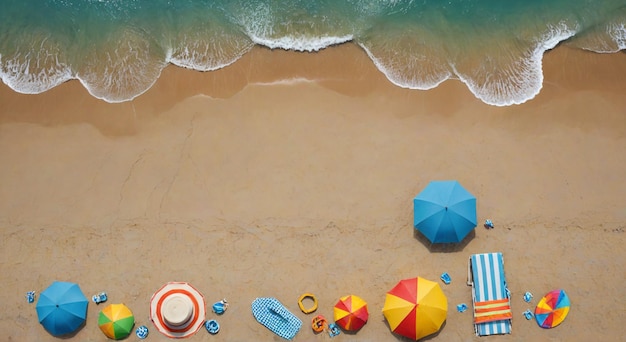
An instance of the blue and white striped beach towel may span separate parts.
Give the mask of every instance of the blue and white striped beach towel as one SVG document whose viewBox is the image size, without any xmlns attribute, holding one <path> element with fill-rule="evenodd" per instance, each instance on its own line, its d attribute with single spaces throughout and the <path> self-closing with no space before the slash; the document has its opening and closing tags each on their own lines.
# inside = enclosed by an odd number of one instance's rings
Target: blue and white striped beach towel
<svg viewBox="0 0 626 342">
<path fill-rule="evenodd" d="M 285 308 L 276 298 L 256 298 L 252 303 L 252 312 L 257 321 L 280 337 L 290 340 L 294 338 L 301 328 L 302 321 Z"/>
<path fill-rule="evenodd" d="M 477 336 L 482 336 L 500 334 L 510 334 L 512 326 L 511 322 L 510 305 L 510 293 L 507 286 L 504 270 L 504 265 L 502 253 L 486 253 L 482 254 L 475 254 L 470 257 L 468 268 L 468 285 L 471 285 L 473 289 L 472 294 L 474 309 L 475 321 L 479 320 L 477 317 L 486 313 L 477 313 L 480 309 L 487 307 L 486 311 L 491 310 L 493 314 L 491 321 L 479 323 L 475 323 L 475 331 Z M 499 302 L 498 304 L 494 304 L 480 305 L 486 302 L 488 303 Z M 501 306 L 495 309 L 494 306 Z"/>
</svg>

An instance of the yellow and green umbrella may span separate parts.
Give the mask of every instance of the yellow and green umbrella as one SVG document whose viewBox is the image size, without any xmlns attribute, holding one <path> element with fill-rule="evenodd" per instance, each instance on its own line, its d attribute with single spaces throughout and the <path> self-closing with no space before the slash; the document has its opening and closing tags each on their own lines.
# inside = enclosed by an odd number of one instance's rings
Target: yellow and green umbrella
<svg viewBox="0 0 626 342">
<path fill-rule="evenodd" d="M 437 332 L 441 327 L 447 316 L 447 299 L 440 287 L 438 283 L 419 277 L 402 280 L 392 289 L 387 293 L 385 303 L 382 311 L 388 323 L 391 330 L 395 333 L 412 339 L 417 340 Z"/>
<path fill-rule="evenodd" d="M 107 306 L 100 312 L 98 322 L 100 328 L 107 337 L 117 340 L 125 338 L 131 333 L 135 322 L 133 314 L 127 306 L 123 304 L 111 304 Z"/>
</svg>

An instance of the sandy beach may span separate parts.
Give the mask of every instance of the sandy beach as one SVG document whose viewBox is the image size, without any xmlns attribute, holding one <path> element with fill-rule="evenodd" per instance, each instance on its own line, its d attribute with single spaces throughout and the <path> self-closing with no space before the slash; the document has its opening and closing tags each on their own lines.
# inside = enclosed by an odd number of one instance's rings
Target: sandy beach
<svg viewBox="0 0 626 342">
<path fill-rule="evenodd" d="M 151 294 L 168 281 L 188 281 L 204 293 L 209 318 L 217 318 L 223 329 L 213 337 L 203 329 L 188 341 L 282 341 L 253 319 L 250 306 L 255 297 L 276 297 L 305 323 L 294 341 L 330 341 L 328 334 L 315 335 L 309 328 L 310 316 L 298 311 L 297 298 L 306 291 L 318 295 L 319 313 L 332 318 L 332 307 L 341 296 L 355 294 L 369 302 L 369 322 L 357 334 L 341 334 L 332 341 L 404 341 L 390 332 L 381 312 L 387 292 L 401 279 L 419 276 L 440 282 L 450 306 L 445 326 L 432 341 L 622 341 L 626 290 L 620 282 L 626 278 L 626 180 L 626 60 L 623 53 L 604 55 L 584 52 L 560 46 L 544 57 L 544 88 L 536 98 L 520 106 L 496 107 L 479 102 L 460 81 L 449 81 L 430 91 L 402 89 L 390 83 L 356 45 L 346 44 L 311 54 L 257 48 L 226 69 L 203 73 L 169 66 L 149 91 L 132 101 L 113 105 L 94 98 L 75 80 L 38 95 L 22 95 L 0 84 L 0 223 L 3 245 L 0 255 L 5 292 L 0 292 L 2 341 L 56 341 L 38 322 L 35 307 L 23 297 L 28 290 L 42 291 L 54 280 L 78 282 L 87 296 L 106 290 L 110 303 L 125 303 L 135 312 L 136 324 L 150 327 L 149 341 L 167 341 L 148 319 Z M 456 179 L 477 198 L 479 227 L 457 246 L 432 245 L 413 229 L 413 198 L 432 180 Z M 474 337 L 471 312 L 459 313 L 454 307 L 461 302 L 471 306 L 471 288 L 466 285 L 468 256 L 485 252 L 502 252 L 512 300 L 513 334 L 499 337 Z M 546 331 L 521 315 L 527 309 L 533 309 L 542 295 L 555 288 L 567 290 L 573 306 L 563 325 Z M 68 340 L 107 341 L 96 324 L 100 307 L 90 302 L 86 325 Z M 232 305 L 222 317 L 210 312 L 210 305 L 225 297 Z M 453 282 L 446 286 L 438 280 L 442 272 L 449 272 Z M 536 295 L 530 304 L 521 299 L 526 290 Z M 484 219 L 492 219 L 496 229 L 483 229 Z"/>
</svg>

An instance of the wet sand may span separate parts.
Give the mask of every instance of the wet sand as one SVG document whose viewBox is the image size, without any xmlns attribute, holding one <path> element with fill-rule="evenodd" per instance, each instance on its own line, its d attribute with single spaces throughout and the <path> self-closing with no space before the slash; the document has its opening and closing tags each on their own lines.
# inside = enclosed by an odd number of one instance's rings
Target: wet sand
<svg viewBox="0 0 626 342">
<path fill-rule="evenodd" d="M 493 340 L 514 341 L 620 340 L 626 292 L 620 281 L 625 278 L 626 171 L 626 60 L 623 54 L 601 55 L 560 47 L 546 54 L 544 88 L 536 98 L 520 106 L 492 107 L 478 101 L 459 81 L 448 81 L 432 91 L 405 90 L 390 84 L 358 47 L 348 44 L 311 54 L 255 49 L 232 66 L 207 74 L 168 66 L 154 87 L 130 103 L 109 104 L 93 98 L 76 80 L 39 95 L 21 95 L 0 84 L 0 226 L 4 244 L 0 254 L 5 290 L 0 295 L 5 310 L 0 315 L 0 328 L 6 341 L 57 341 L 38 324 L 35 305 L 25 302 L 26 290 L 42 291 L 54 280 L 77 281 L 87 296 L 106 290 L 110 303 L 124 302 L 135 312 L 136 324 L 150 327 L 149 341 L 166 341 L 149 320 L 150 295 L 168 281 L 188 281 L 205 294 L 210 318 L 218 318 L 223 330 L 215 337 L 202 330 L 189 341 L 281 341 L 253 319 L 249 305 L 257 297 L 276 297 L 305 322 L 295 341 L 331 340 L 327 335 L 316 335 L 308 328 L 311 317 L 298 311 L 297 298 L 306 291 L 318 295 L 319 313 L 332 318 L 332 306 L 342 295 L 355 294 L 369 302 L 370 320 L 358 334 L 343 334 L 332 341 L 399 341 L 386 325 L 381 312 L 386 292 L 402 279 L 419 276 L 436 281 L 444 270 L 453 277 L 450 285 L 441 284 L 449 302 L 448 321 L 434 341 L 475 341 L 471 313 L 457 313 L 456 304 L 471 304 L 471 288 L 465 285 L 468 257 L 474 253 L 503 251 L 507 280 L 513 296 L 513 333 Z M 431 179 L 456 179 L 477 197 L 479 228 L 457 246 L 434 246 L 413 230 L 412 200 Z M 521 313 L 535 307 L 541 295 L 555 288 L 565 288 L 573 304 L 566 322 L 553 330 L 543 330 Z M 90 303 L 86 325 L 69 340 L 106 341 L 96 324 L 100 306 Z M 210 312 L 210 304 L 226 297 L 232 306 L 220 317 Z M 521 297 L 528 290 L 536 296 L 529 305 Z M 489 218 L 496 228 L 488 231 L 480 225 Z"/>
</svg>

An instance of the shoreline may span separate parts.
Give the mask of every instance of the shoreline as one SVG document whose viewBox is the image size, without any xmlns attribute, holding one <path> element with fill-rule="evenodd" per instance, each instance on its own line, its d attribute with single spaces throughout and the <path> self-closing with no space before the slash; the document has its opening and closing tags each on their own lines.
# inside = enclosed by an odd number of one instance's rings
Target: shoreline
<svg viewBox="0 0 626 342">
<path fill-rule="evenodd" d="M 133 100 L 116 103 L 111 103 L 95 98 L 93 102 L 116 106 L 131 103 L 153 103 L 161 97 L 153 95 L 163 92 L 174 93 L 177 100 L 197 94 L 202 94 L 217 98 L 230 98 L 251 84 L 269 84 L 293 80 L 304 80 L 316 82 L 330 89 L 350 95 L 362 95 L 380 86 L 409 90 L 392 84 L 376 67 L 365 51 L 355 43 L 349 42 L 326 48 L 316 52 L 287 51 L 280 49 L 272 49 L 262 46 L 256 46 L 232 64 L 214 71 L 198 71 L 169 64 L 163 71 L 153 86 Z M 569 47 L 561 44 L 554 49 L 546 51 L 543 58 L 544 82 L 542 90 L 533 99 L 529 99 L 526 104 L 536 99 L 552 79 L 580 86 L 582 82 L 580 76 L 587 73 L 575 71 L 579 67 L 587 68 L 591 66 L 593 72 L 600 72 L 614 84 L 619 84 L 619 71 L 626 70 L 621 53 L 602 54 Z M 3 83 L 0 88 L 2 98 L 11 98 L 13 94 L 23 97 L 39 96 L 44 97 L 68 91 L 91 97 L 78 80 L 73 79 L 40 94 L 19 94 Z M 464 86 L 466 92 L 471 92 L 460 80 L 453 78 L 445 81 L 437 87 L 429 90 L 410 90 L 414 92 L 431 92 L 436 89 L 458 83 Z M 607 66 L 617 66 L 617 70 L 607 70 Z M 603 85 L 599 83 L 594 83 L 593 88 Z M 66 87 L 72 90 L 60 91 Z M 358 91 L 353 90 L 356 83 Z M 500 107 L 514 107 L 518 105 Z"/>
<path fill-rule="evenodd" d="M 340 340 L 397 341 L 381 315 L 385 292 L 401 279 L 420 276 L 436 282 L 444 270 L 452 276 L 452 285 L 441 285 L 449 301 L 448 321 L 437 337 L 446 341 L 480 341 L 472 332 L 471 314 L 455 312 L 456 303 L 471 304 L 471 289 L 465 285 L 468 257 L 473 253 L 503 251 L 507 280 L 513 296 L 513 333 L 498 340 L 609 340 L 621 335 L 620 326 L 626 314 L 605 315 L 608 307 L 623 305 L 626 291 L 616 279 L 626 278 L 624 251 L 626 220 L 624 171 L 626 167 L 625 62 L 623 54 L 605 55 L 589 54 L 561 46 L 544 56 L 545 86 L 536 98 L 519 106 L 493 107 L 480 102 L 460 81 L 449 81 L 430 91 L 407 90 L 390 84 L 357 46 L 345 46 L 312 54 L 258 49 L 227 68 L 205 73 L 168 66 L 151 90 L 130 103 L 110 104 L 91 97 L 79 82 L 69 82 L 40 95 L 22 95 L 0 85 L 0 188 L 0 223 L 5 246 L 0 256 L 6 280 L 0 299 L 8 308 L 0 317 L 0 328 L 10 340 L 55 341 L 38 323 L 34 304 L 27 304 L 22 295 L 31 290 L 41 291 L 54 280 L 77 281 L 87 296 L 106 290 L 110 303 L 125 302 L 135 314 L 136 324 L 150 327 L 150 341 L 167 341 L 148 319 L 150 295 L 167 281 L 187 281 L 204 293 L 207 306 L 225 297 L 232 306 L 219 320 L 222 330 L 215 337 L 223 341 L 274 340 L 274 335 L 255 321 L 249 307 L 255 297 L 274 296 L 305 323 L 294 341 L 319 341 L 328 339 L 309 330 L 310 317 L 298 311 L 297 299 L 303 292 L 315 293 L 319 301 L 318 313 L 332 318 L 332 306 L 340 296 L 355 294 L 369 302 L 370 320 L 358 334 L 338 336 Z M 478 199 L 478 226 L 471 237 L 457 246 L 430 246 L 412 227 L 412 198 L 432 179 L 456 179 Z M 532 309 L 542 295 L 555 288 L 565 288 L 572 301 L 572 310 L 562 326 L 546 331 L 522 317 L 523 310 Z M 95 319 L 102 307 L 89 303 L 87 323 L 72 339 L 95 342 L 104 339 Z M 319 81 L 268 85 L 282 79 L 313 79 Z M 531 305 L 521 300 L 525 290 L 536 295 Z M 480 225 L 489 217 L 497 228 L 488 231 Z M 203 340 L 203 330 L 190 340 Z"/>
</svg>

